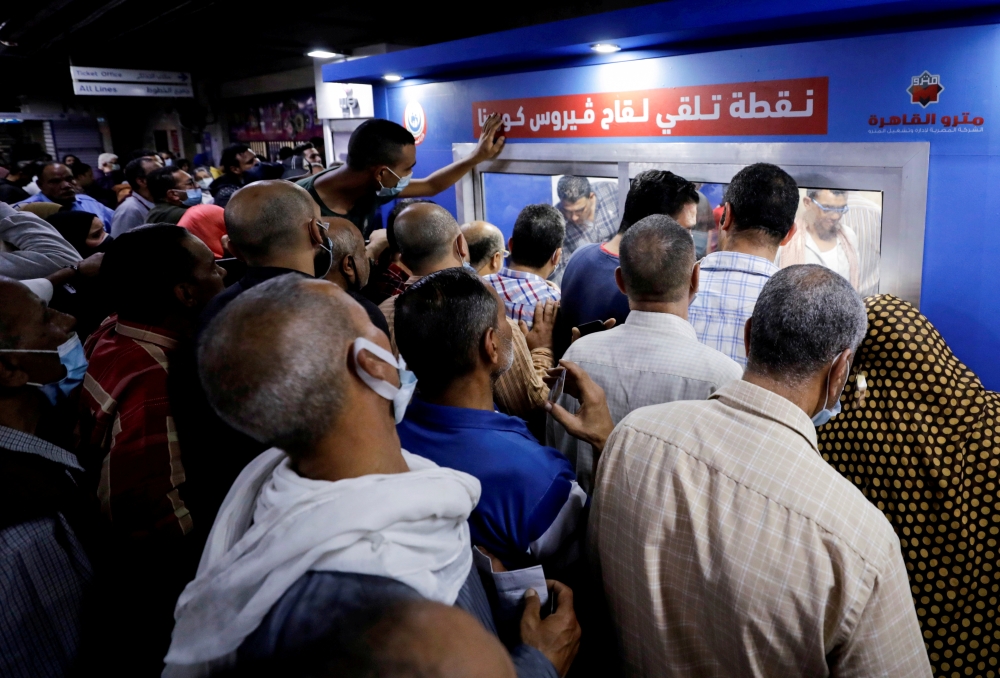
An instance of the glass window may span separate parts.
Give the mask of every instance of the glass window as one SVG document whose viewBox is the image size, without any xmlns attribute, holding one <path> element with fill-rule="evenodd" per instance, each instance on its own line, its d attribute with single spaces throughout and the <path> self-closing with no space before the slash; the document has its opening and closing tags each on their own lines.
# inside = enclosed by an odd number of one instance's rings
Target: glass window
<svg viewBox="0 0 1000 678">
<path fill-rule="evenodd" d="M 800 199 L 795 221 L 796 231 L 789 243 L 780 249 L 777 263 L 781 267 L 805 263 L 819 264 L 836 271 L 849 280 L 863 297 L 878 293 L 882 213 L 882 193 L 877 191 L 844 190 L 820 188 L 799 188 Z"/>
</svg>

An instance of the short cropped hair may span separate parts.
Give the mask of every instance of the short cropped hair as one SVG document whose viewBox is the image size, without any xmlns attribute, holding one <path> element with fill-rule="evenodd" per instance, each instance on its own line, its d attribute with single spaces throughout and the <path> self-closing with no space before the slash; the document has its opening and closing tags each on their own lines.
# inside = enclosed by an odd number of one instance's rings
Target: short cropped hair
<svg viewBox="0 0 1000 678">
<path fill-rule="evenodd" d="M 349 139 L 348 148 L 348 164 L 351 169 L 363 170 L 380 165 L 393 165 L 398 161 L 404 146 L 416 144 L 412 134 L 399 124 L 388 120 L 375 118 L 367 121 L 356 128 Z"/>
<path fill-rule="evenodd" d="M 91 166 L 81 161 L 77 160 L 78 161 L 69 166 L 73 174 L 74 178 L 76 178 L 84 175 L 88 172 L 92 170 Z"/>
<path fill-rule="evenodd" d="M 238 296 L 211 321 L 203 334 L 198 347 L 199 374 L 210 404 L 223 421 L 265 445 L 279 447 L 294 458 L 307 455 L 326 434 L 344 404 L 344 384 L 348 380 L 347 347 L 359 334 L 344 305 L 309 285 L 329 284 L 288 273 L 260 284 Z"/>
<path fill-rule="evenodd" d="M 137 182 L 138 179 L 147 179 L 147 174 L 146 169 L 143 165 L 144 161 L 148 162 L 147 156 L 141 156 L 130 161 L 126 164 L 124 172 L 126 180 L 135 192 L 140 188 Z"/>
<path fill-rule="evenodd" d="M 399 252 L 399 247 L 395 237 L 395 233 L 394 226 L 396 217 L 407 207 L 412 204 L 425 203 L 437 204 L 434 201 L 423 198 L 404 198 L 396 200 L 394 205 L 387 217 L 385 227 L 388 245 L 391 252 Z"/>
<path fill-rule="evenodd" d="M 753 311 L 747 369 L 773 378 L 801 382 L 831 363 L 845 349 L 856 350 L 864 338 L 869 324 L 863 300 L 844 277 L 822 266 L 808 264 L 787 267 L 772 276 L 762 289 Z"/>
<path fill-rule="evenodd" d="M 267 200 L 254 200 L 248 204 L 238 198 L 240 191 L 236 192 L 226 205 L 224 215 L 226 231 L 234 245 L 251 260 L 271 255 L 293 245 L 296 240 L 296 230 L 314 216 L 314 204 L 308 192 L 293 183 L 279 180 L 268 180 L 250 185 L 241 190 L 261 191 L 276 183 L 277 193 Z"/>
<path fill-rule="evenodd" d="M 154 201 L 164 201 L 169 190 L 176 189 L 177 185 L 176 179 L 174 175 L 182 170 L 174 166 L 159 168 L 148 174 L 147 178 L 147 186 L 152 196 Z"/>
<path fill-rule="evenodd" d="M 113 309 L 121 319 L 152 325 L 160 325 L 166 315 L 180 307 L 173 290 L 176 285 L 190 280 L 197 262 L 195 256 L 184 244 L 193 237 L 185 228 L 170 224 L 142 225 L 115 238 L 107 250 L 100 267 L 99 280 L 110 300 Z"/>
<path fill-rule="evenodd" d="M 554 206 L 547 204 L 536 204 L 523 207 L 515 222 L 511 238 L 511 259 L 513 263 L 536 268 L 545 265 L 557 249 L 562 247 L 565 236 L 565 225 L 562 215 Z"/>
<path fill-rule="evenodd" d="M 647 170 L 637 175 L 631 182 L 624 209 L 624 213 L 620 224 L 619 233 L 625 233 L 629 227 L 648 216 L 656 214 L 676 217 L 687 203 L 699 203 L 699 196 L 696 186 L 691 182 L 668 171 L 656 170 Z"/>
<path fill-rule="evenodd" d="M 757 163 L 744 168 L 734 176 L 725 191 L 723 202 L 730 203 L 736 233 L 758 230 L 768 237 L 774 245 L 779 243 L 791 229 L 799 203 L 799 194 L 795 180 L 786 172 L 776 165 L 765 163 Z"/>
<path fill-rule="evenodd" d="M 408 228 L 401 228 L 398 217 L 394 223 L 394 235 L 404 264 L 412 270 L 421 268 L 424 264 L 433 262 L 446 254 L 460 231 L 460 226 L 451 214 L 443 208 L 437 207 L 420 223 Z"/>
<path fill-rule="evenodd" d="M 502 234 L 499 231 L 489 230 L 485 236 L 475 241 L 470 240 L 466 237 L 469 250 L 470 265 L 477 269 L 485 265 L 487 261 L 491 258 L 498 252 L 503 251 L 504 245 Z"/>
<path fill-rule="evenodd" d="M 557 195 L 561 201 L 569 203 L 574 203 L 583 198 L 589 198 L 593 192 L 592 187 L 587 177 L 566 175 L 560 178 L 557 184 Z"/>
<path fill-rule="evenodd" d="M 473 371 L 479 361 L 479 343 L 485 331 L 490 328 L 498 329 L 498 301 L 474 272 L 464 268 L 450 268 L 423 277 L 398 296 L 395 303 L 394 332 L 397 345 L 409 368 L 413 370 L 419 381 L 421 391 L 433 396 L 439 394 L 456 379 Z"/>
<path fill-rule="evenodd" d="M 237 156 L 252 150 L 248 145 L 240 143 L 227 146 L 222 152 L 220 160 L 220 165 L 224 172 L 229 172 L 231 167 L 239 167 L 239 161 Z"/>
<path fill-rule="evenodd" d="M 620 246 L 620 264 L 625 285 L 629 297 L 645 300 L 679 301 L 687 295 L 695 258 L 694 242 L 690 232 L 667 215 L 651 215 L 634 224 L 623 236 Z"/>
</svg>

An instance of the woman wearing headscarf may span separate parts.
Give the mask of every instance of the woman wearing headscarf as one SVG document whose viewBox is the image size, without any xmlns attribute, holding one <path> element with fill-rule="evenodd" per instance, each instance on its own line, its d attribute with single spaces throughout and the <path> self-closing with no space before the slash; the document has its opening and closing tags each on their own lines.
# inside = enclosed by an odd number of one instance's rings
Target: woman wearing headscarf
<svg viewBox="0 0 1000 678">
<path fill-rule="evenodd" d="M 92 333 L 109 314 L 111 310 L 107 295 L 103 293 L 96 278 L 88 278 L 77 275 L 71 282 L 55 287 L 49 306 L 55 309 L 74 316 L 77 320 L 76 330 L 82 342 Z M 81 258 L 86 259 L 92 255 L 104 252 L 114 239 L 105 232 L 103 222 L 97 215 L 86 212 L 58 211 L 44 218 L 79 252 Z"/>
<path fill-rule="evenodd" d="M 856 356 L 843 400 L 843 413 L 818 431 L 820 450 L 824 458 L 885 514 L 897 532 L 909 573 L 915 605 L 935 676 L 998 676 L 1000 655 L 998 534 L 1000 530 L 1000 394 L 986 390 L 976 375 L 956 358 L 934 326 L 910 304 L 887 294 L 866 299 L 870 330 Z"/>
</svg>

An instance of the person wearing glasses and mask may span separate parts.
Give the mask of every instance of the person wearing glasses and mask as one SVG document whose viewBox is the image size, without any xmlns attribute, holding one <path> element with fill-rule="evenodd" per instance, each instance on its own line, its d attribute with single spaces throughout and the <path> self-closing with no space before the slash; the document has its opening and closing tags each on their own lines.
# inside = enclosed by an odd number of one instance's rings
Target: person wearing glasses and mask
<svg viewBox="0 0 1000 678">
<path fill-rule="evenodd" d="M 504 146 L 505 137 L 494 138 L 502 122 L 495 113 L 486 122 L 476 150 L 466 158 L 451 164 L 422 179 L 414 178 L 413 173 L 417 160 L 414 136 L 401 126 L 385 119 L 373 119 L 361 124 L 352 134 L 348 146 L 348 160 L 344 165 L 302 179 L 297 183 L 306 189 L 319 206 L 323 217 L 342 217 L 352 222 L 367 236 L 376 229 L 375 214 L 378 207 L 395 199 L 433 196 L 453 185 L 477 164 L 497 156 Z"/>
<path fill-rule="evenodd" d="M 829 189 L 808 189 L 802 201 L 795 234 L 788 243 L 779 249 L 778 264 L 780 268 L 800 264 L 817 264 L 833 270 L 851 282 L 855 289 L 860 289 L 860 270 L 858 252 L 858 238 L 854 231 L 841 220 L 848 210 L 846 191 Z"/>
</svg>

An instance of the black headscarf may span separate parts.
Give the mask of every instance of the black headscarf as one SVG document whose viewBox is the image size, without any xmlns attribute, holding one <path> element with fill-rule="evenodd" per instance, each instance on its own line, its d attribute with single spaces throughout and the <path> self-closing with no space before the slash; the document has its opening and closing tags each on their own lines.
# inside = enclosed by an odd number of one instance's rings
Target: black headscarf
<svg viewBox="0 0 1000 678">
<path fill-rule="evenodd" d="M 104 251 L 111 242 L 111 235 L 107 236 L 98 247 L 92 247 L 86 244 L 94 219 L 98 216 L 89 212 L 61 210 L 49 216 L 46 220 L 77 250 L 81 257 L 86 258 L 98 252 Z"/>
</svg>

